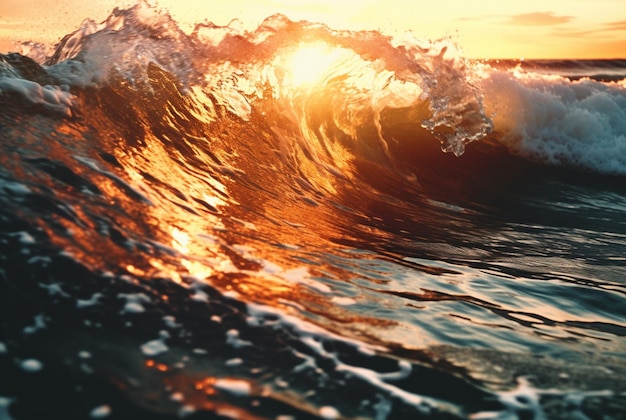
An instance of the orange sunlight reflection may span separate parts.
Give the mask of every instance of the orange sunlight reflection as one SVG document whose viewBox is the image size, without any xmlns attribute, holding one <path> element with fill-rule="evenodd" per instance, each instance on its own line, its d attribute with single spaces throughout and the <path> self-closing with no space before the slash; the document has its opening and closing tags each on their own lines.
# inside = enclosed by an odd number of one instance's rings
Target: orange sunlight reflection
<svg viewBox="0 0 626 420">
<path fill-rule="evenodd" d="M 150 120 L 150 126 L 168 130 L 146 132 L 139 127 L 134 131 L 123 131 L 103 123 L 107 118 L 100 107 L 93 107 L 93 112 L 84 116 L 90 126 L 98 130 L 103 148 L 112 154 L 105 160 L 98 159 L 88 147 L 88 142 L 72 144 L 81 160 L 76 160 L 63 146 L 63 133 L 70 132 L 72 138 L 86 137 L 73 122 L 55 120 L 54 134 L 46 152 L 47 157 L 63 163 L 90 182 L 98 194 L 79 194 L 49 177 L 42 179 L 58 192 L 58 200 L 72 205 L 72 216 L 50 215 L 67 233 L 59 233 L 42 220 L 42 226 L 55 244 L 94 271 L 126 276 L 133 283 L 149 282 L 153 279 L 170 279 L 189 291 L 190 299 L 203 301 L 210 299 L 203 284 L 246 302 L 260 303 L 292 312 L 323 314 L 318 322 L 334 329 L 338 323 L 358 334 L 367 334 L 372 325 L 391 325 L 384 320 L 369 318 L 351 311 L 350 306 L 356 301 L 350 296 L 343 296 L 324 278 L 349 278 L 351 274 L 342 271 L 322 258 L 310 267 L 301 261 L 329 252 L 329 240 L 342 234 L 336 229 L 344 215 L 326 202 L 351 184 L 349 171 L 342 171 L 341 181 L 301 149 L 294 147 L 288 158 L 274 160 L 272 165 L 260 165 L 281 148 L 291 147 L 289 133 L 282 138 L 272 130 L 255 132 L 255 146 L 235 140 L 250 135 L 249 125 L 236 118 L 212 121 L 213 107 L 199 105 L 215 103 L 203 92 L 194 89 L 184 100 L 195 103 L 194 113 L 205 125 L 186 125 L 188 132 L 179 131 L 174 112 L 145 113 L 145 102 L 158 100 L 149 96 L 126 104 L 115 102 L 116 106 Z M 125 85 L 113 86 L 121 93 L 100 92 L 99 101 L 118 101 Z M 315 44 L 297 55 L 324 54 L 325 44 Z M 309 81 L 321 76 L 334 62 L 330 60 L 323 63 Z M 94 215 L 102 214 L 105 205 L 107 215 L 97 220 Z M 171 96 L 165 107 L 169 105 L 179 98 Z M 300 169 L 297 173 L 292 168 L 294 160 Z M 164 82 L 155 76 L 152 83 Z M 327 152 L 319 144 L 319 154 Z M 295 69 L 300 66 L 294 57 Z M 39 141 L 26 137 L 24 141 Z"/>
<path fill-rule="evenodd" d="M 194 261 L 190 259 L 182 258 L 181 263 L 191 275 L 199 279 L 204 279 L 214 274 L 214 269 L 198 261 Z M 172 247 L 184 255 L 188 254 L 190 250 L 189 246 L 191 241 L 189 234 L 173 226 L 172 231 Z"/>
</svg>

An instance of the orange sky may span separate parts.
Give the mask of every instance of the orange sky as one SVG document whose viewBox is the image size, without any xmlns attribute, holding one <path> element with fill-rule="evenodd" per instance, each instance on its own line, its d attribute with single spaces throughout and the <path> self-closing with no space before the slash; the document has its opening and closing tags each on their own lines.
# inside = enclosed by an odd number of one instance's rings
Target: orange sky
<svg viewBox="0 0 626 420">
<path fill-rule="evenodd" d="M 243 0 L 221 1 L 191 0 L 159 0 L 159 7 L 168 9 L 184 28 L 193 23 L 208 20 L 224 26 L 233 18 L 239 18 L 247 29 L 253 29 L 266 17 L 275 13 L 282 13 L 294 20 L 304 19 L 324 23 L 335 29 L 377 29 L 388 35 L 411 31 L 418 38 L 425 37 L 433 39 L 451 35 L 469 58 L 626 58 L 626 0 L 527 0 L 523 1 L 503 0 L 442 0 L 438 2 L 415 0 L 362 0 L 358 1 L 322 0 Z M 77 27 L 84 18 L 89 17 L 99 22 L 105 19 L 115 6 L 128 7 L 136 2 L 125 0 L 100 0 L 96 2 L 87 2 L 80 0 L 1 0 L 0 5 L 0 53 L 15 50 L 14 41 L 32 40 L 53 43 Z"/>
</svg>

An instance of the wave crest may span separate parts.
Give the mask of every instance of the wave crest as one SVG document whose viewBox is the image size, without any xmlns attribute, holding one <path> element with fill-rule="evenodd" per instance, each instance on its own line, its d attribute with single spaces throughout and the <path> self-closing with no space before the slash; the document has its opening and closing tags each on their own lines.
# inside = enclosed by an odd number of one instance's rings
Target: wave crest
<svg viewBox="0 0 626 420">
<path fill-rule="evenodd" d="M 113 80 L 122 80 L 134 88 L 134 95 L 150 89 L 148 66 L 154 65 L 171 74 L 182 93 L 189 96 L 191 102 L 206 100 L 192 97 L 199 92 L 241 119 L 250 122 L 255 117 L 273 115 L 276 120 L 266 121 L 289 139 L 288 143 L 298 145 L 307 159 L 342 172 L 349 168 L 352 160 L 363 158 L 386 165 L 399 166 L 404 157 L 397 146 L 403 142 L 439 142 L 444 151 L 462 155 L 468 143 L 485 138 L 494 130 L 493 138 L 514 154 L 545 164 L 574 167 L 605 174 L 626 175 L 626 162 L 622 158 L 626 142 L 624 81 L 610 82 L 581 78 L 578 66 L 575 79 L 549 75 L 541 66 L 509 70 L 467 62 L 451 40 L 419 41 L 410 34 L 392 38 L 375 31 L 336 31 L 322 24 L 303 21 L 295 22 L 282 15 L 269 16 L 255 31 L 245 31 L 236 19 L 226 26 L 200 22 L 189 34 L 182 31 L 168 13 L 141 2 L 129 9 L 116 9 L 100 24 L 87 19 L 76 31 L 65 36 L 46 59 L 41 58 L 47 50 L 44 46 L 24 42 L 24 50 L 44 64 L 47 81 L 25 90 L 25 84 L 5 81 L 5 92 L 24 96 L 24 102 L 57 108 L 66 116 L 75 104 L 65 87 L 54 91 L 44 85 L 70 86 L 71 90 L 105 86 Z M 394 137 L 389 125 L 406 127 L 402 140 Z M 601 74 L 607 73 L 606 63 L 602 63 Z M 50 92 L 57 92 L 51 103 Z M 611 81 L 620 76 L 612 73 Z"/>
<path fill-rule="evenodd" d="M 147 80 L 147 67 L 150 62 L 173 74 L 184 89 L 195 85 L 215 90 L 232 110 L 253 109 L 256 99 L 267 96 L 265 90 L 269 85 L 273 97 L 289 95 L 296 114 L 304 112 L 299 118 L 302 134 L 320 133 L 319 126 L 308 127 L 307 123 L 313 119 L 312 103 L 317 109 L 326 108 L 328 119 L 324 124 L 334 127 L 355 141 L 355 133 L 362 132 L 365 125 L 374 129 L 373 141 L 381 146 L 382 153 L 388 155 L 387 139 L 383 138 L 380 117 L 381 110 L 388 108 L 419 108 L 420 112 L 410 114 L 420 118 L 416 123 L 441 142 L 443 150 L 462 154 L 467 143 L 484 137 L 491 130 L 491 123 L 484 113 L 480 93 L 470 82 L 464 60 L 450 41 L 419 42 L 413 38 L 392 39 L 377 32 L 336 31 L 320 24 L 290 21 L 286 16 L 276 15 L 267 19 L 253 32 L 243 32 L 235 21 L 225 27 L 208 23 L 198 24 L 191 34 L 185 34 L 169 15 L 142 2 L 128 9 L 115 9 L 109 18 L 99 25 L 87 19 L 77 31 L 64 37 L 46 63 L 49 72 L 61 82 L 80 87 L 105 84 L 112 77 L 120 76 L 132 84 L 139 86 Z M 303 86 L 300 80 L 305 72 L 289 63 L 295 54 L 308 54 L 312 45 L 322 46 L 322 50 L 314 60 L 308 62 L 309 70 L 314 67 L 318 77 L 313 86 Z"/>
</svg>

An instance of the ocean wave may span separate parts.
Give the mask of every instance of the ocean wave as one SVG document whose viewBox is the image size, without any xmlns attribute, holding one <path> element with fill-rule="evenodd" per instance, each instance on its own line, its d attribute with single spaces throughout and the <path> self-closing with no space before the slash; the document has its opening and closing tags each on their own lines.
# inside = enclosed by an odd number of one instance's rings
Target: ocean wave
<svg viewBox="0 0 626 420">
<path fill-rule="evenodd" d="M 466 61 L 450 40 L 419 41 L 411 36 L 390 38 L 376 32 L 336 31 L 319 24 L 292 21 L 281 15 L 271 16 L 253 32 L 243 31 L 235 21 L 226 27 L 208 23 L 198 24 L 190 34 L 183 33 L 169 15 L 143 3 L 129 9 L 117 9 L 100 25 L 88 19 L 74 32 L 65 36 L 43 62 L 46 74 L 58 87 L 32 85 L 30 81 L 4 78 L 2 91 L 20 95 L 28 102 L 69 116 L 72 102 L 67 86 L 77 89 L 105 85 L 118 76 L 138 89 L 149 88 L 148 65 L 154 65 L 171 74 L 183 92 L 190 92 L 194 86 L 240 117 L 249 120 L 252 114 L 267 114 L 270 108 L 290 110 L 281 116 L 287 117 L 306 154 L 328 160 L 325 164 L 336 166 L 343 149 L 362 154 L 368 159 L 395 164 L 394 147 L 400 140 L 386 135 L 385 117 L 400 109 L 405 120 L 392 122 L 412 128 L 414 142 L 439 141 L 443 149 L 461 155 L 469 143 L 485 138 L 490 132 L 514 154 L 545 164 L 572 167 L 603 174 L 625 175 L 623 156 L 625 129 L 624 83 L 593 80 L 580 76 L 585 69 L 592 78 L 596 70 L 609 71 L 605 62 L 574 65 L 577 80 L 544 72 L 545 63 L 491 63 L 476 66 Z M 24 51 L 42 60 L 43 48 L 25 42 Z M 556 68 L 571 69 L 565 63 L 556 63 Z"/>
<path fill-rule="evenodd" d="M 374 32 L 338 32 L 318 24 L 291 21 L 280 15 L 270 17 L 251 34 L 227 27 L 201 24 L 189 35 L 183 33 L 169 16 L 141 3 L 131 9 L 114 11 L 105 22 L 98 24 L 88 20 L 75 32 L 64 37 L 51 56 L 45 60 L 46 71 L 60 83 L 80 88 L 102 85 L 116 75 L 135 85 L 147 82 L 148 63 L 170 72 L 184 88 L 198 86 L 211 91 L 235 111 L 253 106 L 253 102 L 267 94 L 263 89 L 270 87 L 270 96 L 284 98 L 280 106 L 288 106 L 299 121 L 303 134 L 321 133 L 319 127 L 309 127 L 309 122 L 320 118 L 321 111 L 327 114 L 318 123 L 356 143 L 355 132 L 364 128 L 378 131 L 376 140 L 385 152 L 389 139 L 382 139 L 380 113 L 387 108 L 411 108 L 418 123 L 442 143 L 444 150 L 460 155 L 467 143 L 483 137 L 492 127 L 484 114 L 480 95 L 470 83 L 465 62 L 449 40 L 423 44 L 409 37 L 394 40 Z M 260 110 L 268 104 L 257 104 Z"/>
<path fill-rule="evenodd" d="M 581 170 L 623 175 L 624 83 L 582 79 L 467 61 L 450 40 L 420 41 L 410 35 L 392 38 L 375 31 L 337 31 L 322 25 L 273 15 L 249 33 L 235 21 L 225 27 L 204 22 L 185 34 L 168 14 L 141 3 L 128 9 L 116 9 L 102 24 L 88 20 L 53 48 L 27 42 L 23 54 L 0 55 L 0 145 L 0 304 L 10 315 L 11 323 L 1 323 L 0 368 L 23 381 L 5 384 L 9 397 L 0 396 L 0 410 L 35 416 L 48 408 L 34 403 L 47 394 L 61 413 L 190 415 L 194 410 L 242 417 L 455 418 L 540 417 L 559 403 L 556 412 L 577 415 L 599 406 L 609 412 L 623 408 L 623 362 L 618 355 L 624 339 L 624 197 L 621 178 L 591 177 Z M 25 386 L 40 377 L 37 389 Z"/>
</svg>

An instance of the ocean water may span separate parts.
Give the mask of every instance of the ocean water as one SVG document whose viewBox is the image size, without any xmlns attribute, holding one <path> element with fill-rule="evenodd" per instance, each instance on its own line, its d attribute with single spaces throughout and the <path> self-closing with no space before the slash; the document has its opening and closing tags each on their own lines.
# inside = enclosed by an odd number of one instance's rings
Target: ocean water
<svg viewBox="0 0 626 420">
<path fill-rule="evenodd" d="M 20 418 L 461 419 L 624 419 L 626 408 L 626 61 L 470 61 L 450 41 L 392 38 L 377 32 L 337 31 L 319 24 L 293 21 L 279 15 L 269 17 L 254 31 L 242 31 L 236 21 L 225 27 L 202 23 L 191 33 L 182 32 L 168 14 L 141 3 L 129 9 L 117 9 L 101 24 L 89 20 L 54 46 L 23 43 L 19 53 L 0 54 L 0 418 Z"/>
</svg>

